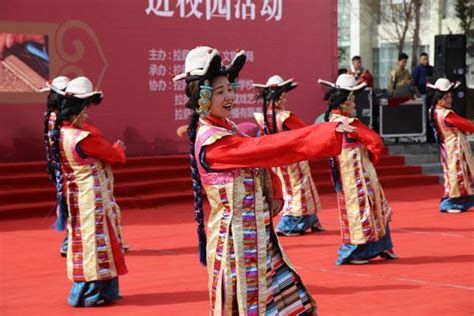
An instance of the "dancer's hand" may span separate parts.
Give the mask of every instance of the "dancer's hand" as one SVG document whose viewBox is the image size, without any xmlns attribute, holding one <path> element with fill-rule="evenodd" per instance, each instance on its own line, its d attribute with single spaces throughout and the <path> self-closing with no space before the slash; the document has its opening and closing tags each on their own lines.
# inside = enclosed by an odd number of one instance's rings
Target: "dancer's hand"
<svg viewBox="0 0 474 316">
<path fill-rule="evenodd" d="M 125 152 L 126 146 L 124 144 L 124 142 L 120 140 L 118 140 L 114 143 L 118 144 L 118 146 L 120 146 Z"/>
<path fill-rule="evenodd" d="M 182 125 L 184 126 L 180 126 L 177 130 L 177 134 L 179 137 L 184 138 L 186 136 L 188 128 L 188 125 Z"/>
<path fill-rule="evenodd" d="M 340 123 L 336 128 L 336 132 L 343 133 L 352 133 L 356 132 L 357 128 L 348 124 L 344 123 Z"/>
</svg>

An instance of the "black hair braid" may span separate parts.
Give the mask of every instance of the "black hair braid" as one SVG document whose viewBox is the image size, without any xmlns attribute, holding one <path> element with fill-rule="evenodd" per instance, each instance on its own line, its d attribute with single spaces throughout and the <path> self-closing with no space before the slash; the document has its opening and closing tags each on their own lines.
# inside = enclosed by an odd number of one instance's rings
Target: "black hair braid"
<svg viewBox="0 0 474 316">
<path fill-rule="evenodd" d="M 204 221 L 203 200 L 202 182 L 200 177 L 197 163 L 197 159 L 195 155 L 195 144 L 199 119 L 199 115 L 196 110 L 200 93 L 200 87 L 207 78 L 200 78 L 202 79 L 190 82 L 186 85 L 185 92 L 189 99 L 185 106 L 193 111 L 193 113 L 190 117 L 190 122 L 187 131 L 189 143 L 191 170 L 194 198 L 195 221 L 197 222 L 198 244 L 198 248 L 199 260 L 203 265 L 207 265 L 206 250 L 207 240 Z"/>
<path fill-rule="evenodd" d="M 200 262 L 205 266 L 207 262 L 206 257 L 206 248 L 207 240 L 204 223 L 203 200 L 203 196 L 201 179 L 199 173 L 195 153 L 195 143 L 196 139 L 199 116 L 195 111 L 191 116 L 190 121 L 188 128 L 188 136 L 190 144 L 190 151 L 191 171 L 194 195 L 195 219 L 197 223 L 197 229 L 199 245 L 198 246 L 199 254 L 199 258 Z"/>
<path fill-rule="evenodd" d="M 442 99 L 446 93 L 447 92 L 437 91 L 434 94 L 432 102 L 428 111 L 429 111 L 429 123 L 433 131 L 434 137 L 437 144 L 439 146 L 441 146 L 438 132 L 436 128 L 435 119 L 434 114 L 435 116 L 435 108 L 440 99 Z"/>
<path fill-rule="evenodd" d="M 272 101 L 272 133 L 277 133 L 278 131 L 277 123 L 276 118 L 276 110 L 275 110 L 277 99 L 274 97 Z"/>
<path fill-rule="evenodd" d="M 65 195 L 63 189 L 63 174 L 61 169 L 60 154 L 59 142 L 60 134 L 60 126 L 62 119 L 58 116 L 56 119 L 53 129 L 51 131 L 52 148 L 51 149 L 52 165 L 54 169 L 55 180 L 57 195 L 57 215 L 56 228 L 61 231 L 65 229 L 65 226 L 67 218 L 67 205 Z"/>
<path fill-rule="evenodd" d="M 324 115 L 324 121 L 328 122 L 330 117 L 331 111 L 338 108 L 338 107 L 346 101 L 350 92 L 351 91 L 334 89 L 331 91 L 330 89 L 330 95 L 329 92 L 324 96 L 329 100 L 329 105 Z"/>
<path fill-rule="evenodd" d="M 51 90 L 47 98 L 47 106 L 46 110 L 44 114 L 44 123 L 43 136 L 45 148 L 46 162 L 47 163 L 46 170 L 50 180 L 56 185 L 56 178 L 53 163 L 51 159 L 52 154 L 52 150 L 50 140 L 50 128 L 49 128 L 51 113 L 58 111 L 60 106 L 61 96 L 57 93 L 55 91 Z"/>
<path fill-rule="evenodd" d="M 268 96 L 267 93 L 268 93 L 267 89 L 264 89 L 262 93 L 262 97 L 263 103 L 262 107 L 263 121 L 263 134 L 267 135 L 270 134 L 270 130 L 268 126 L 267 107 L 268 100 Z"/>
<path fill-rule="evenodd" d="M 48 175 L 50 180 L 54 184 L 56 184 L 56 180 L 53 163 L 51 159 L 52 150 L 50 142 L 50 137 L 49 124 L 51 113 L 53 112 L 49 105 L 47 109 L 44 113 L 44 118 L 43 139 L 45 148 L 46 162 L 46 171 Z"/>
</svg>

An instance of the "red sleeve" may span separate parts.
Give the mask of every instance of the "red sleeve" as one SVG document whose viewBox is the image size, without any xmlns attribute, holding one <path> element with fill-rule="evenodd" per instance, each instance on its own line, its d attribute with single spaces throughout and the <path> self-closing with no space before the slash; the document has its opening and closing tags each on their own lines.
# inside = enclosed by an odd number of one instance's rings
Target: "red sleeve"
<svg viewBox="0 0 474 316">
<path fill-rule="evenodd" d="M 91 124 L 87 123 L 84 123 L 82 129 L 86 131 L 88 131 L 93 135 L 98 137 L 102 137 L 102 134 L 100 130 Z"/>
<path fill-rule="evenodd" d="M 367 69 L 363 74 L 362 77 L 363 81 L 365 81 L 369 87 L 373 87 L 373 78 L 371 74 Z"/>
<path fill-rule="evenodd" d="M 307 126 L 307 124 L 295 115 L 293 113 L 284 121 L 284 125 L 287 129 L 292 130 L 302 128 Z"/>
<path fill-rule="evenodd" d="M 470 121 L 456 114 L 456 113 L 451 112 L 446 116 L 445 121 L 448 123 L 458 128 L 464 132 L 467 133 L 474 133 L 474 124 Z"/>
<path fill-rule="evenodd" d="M 364 144 L 369 152 L 371 160 L 375 164 L 377 163 L 384 147 L 384 143 L 379 135 L 364 124 L 358 120 L 355 120 L 351 125 L 357 128 L 357 132 L 350 135 L 356 138 Z"/>
<path fill-rule="evenodd" d="M 340 154 L 342 146 L 342 134 L 335 131 L 338 123 L 321 123 L 302 128 L 292 131 L 263 136 L 258 138 L 253 138 L 236 135 L 228 136 L 224 137 L 210 145 L 206 146 L 204 154 L 206 163 L 211 169 L 222 170 L 237 168 L 267 167 L 267 168 L 286 165 L 300 161 L 313 159 L 326 156 L 336 156 Z"/>
<path fill-rule="evenodd" d="M 102 138 L 91 134 L 90 135 L 81 141 L 80 141 L 78 145 L 81 151 L 87 155 L 92 157 L 99 158 L 108 162 L 112 164 L 115 163 L 126 163 L 126 158 L 124 150 L 117 144 L 112 145 Z"/>
</svg>

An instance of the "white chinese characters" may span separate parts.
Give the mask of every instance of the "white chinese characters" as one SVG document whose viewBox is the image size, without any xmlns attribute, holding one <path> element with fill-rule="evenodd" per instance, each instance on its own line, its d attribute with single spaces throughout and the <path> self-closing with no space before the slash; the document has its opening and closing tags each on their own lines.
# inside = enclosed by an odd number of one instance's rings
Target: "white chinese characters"
<svg viewBox="0 0 474 316">
<path fill-rule="evenodd" d="M 233 20 L 248 20 L 252 21 L 261 18 L 268 22 L 271 21 L 281 21 L 283 17 L 283 0 L 191 0 L 148 0 L 148 6 L 145 10 L 146 14 L 165 18 L 177 17 L 185 19 L 192 18 L 200 19 L 208 21 L 214 18 L 220 18 L 228 21 Z"/>
</svg>

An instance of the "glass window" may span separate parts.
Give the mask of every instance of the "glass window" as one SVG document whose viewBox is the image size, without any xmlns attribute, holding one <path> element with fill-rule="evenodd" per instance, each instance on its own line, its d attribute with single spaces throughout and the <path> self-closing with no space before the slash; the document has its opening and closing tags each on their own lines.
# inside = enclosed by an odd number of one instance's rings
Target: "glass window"
<svg viewBox="0 0 474 316">
<path fill-rule="evenodd" d="M 444 18 L 454 18 L 456 17 L 455 4 L 455 0 L 444 0 Z"/>
<path fill-rule="evenodd" d="M 387 88 L 387 82 L 390 71 L 396 66 L 398 59 L 398 49 L 396 45 L 392 43 L 383 43 L 380 47 L 373 50 L 374 56 L 373 55 L 374 65 L 374 77 L 377 87 L 383 89 Z M 406 43 L 405 46 L 404 51 L 409 57 L 407 69 L 410 70 L 412 51 L 413 50 L 412 43 Z M 418 48 L 417 57 L 421 52 L 425 52 L 429 54 L 429 45 L 420 45 Z"/>
<path fill-rule="evenodd" d="M 339 68 L 347 68 L 349 59 L 350 49 L 350 23 L 351 9 L 350 0 L 338 0 L 338 56 Z"/>
</svg>

